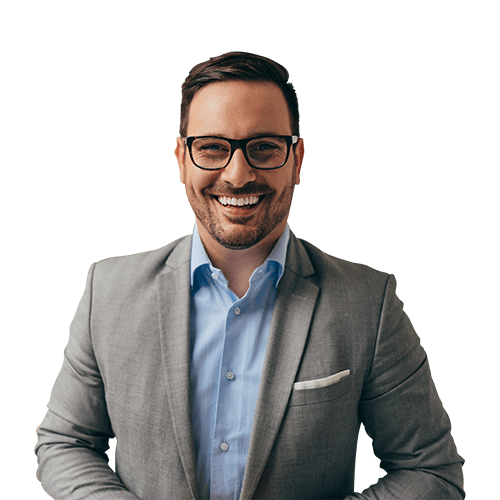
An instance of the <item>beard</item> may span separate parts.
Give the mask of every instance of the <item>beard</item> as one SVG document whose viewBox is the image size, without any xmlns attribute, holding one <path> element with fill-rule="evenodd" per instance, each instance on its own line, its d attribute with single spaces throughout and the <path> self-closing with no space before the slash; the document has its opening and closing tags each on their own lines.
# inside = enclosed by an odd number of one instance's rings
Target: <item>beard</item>
<svg viewBox="0 0 500 500">
<path fill-rule="evenodd" d="M 291 182 L 285 186 L 282 192 L 278 195 L 276 191 L 266 184 L 254 182 L 247 184 L 241 188 L 231 188 L 225 184 L 216 182 L 205 187 L 201 192 L 202 197 L 197 197 L 193 190 L 188 195 L 189 202 L 197 218 L 214 240 L 226 248 L 236 250 L 241 250 L 249 248 L 260 242 L 274 230 L 288 216 L 295 186 L 295 169 L 293 169 Z M 262 199 L 258 200 L 261 206 L 258 214 L 235 216 L 230 216 L 221 213 L 214 209 L 213 203 L 219 203 L 211 193 L 233 197 L 260 195 Z M 256 216 L 260 220 L 255 220 Z"/>
</svg>

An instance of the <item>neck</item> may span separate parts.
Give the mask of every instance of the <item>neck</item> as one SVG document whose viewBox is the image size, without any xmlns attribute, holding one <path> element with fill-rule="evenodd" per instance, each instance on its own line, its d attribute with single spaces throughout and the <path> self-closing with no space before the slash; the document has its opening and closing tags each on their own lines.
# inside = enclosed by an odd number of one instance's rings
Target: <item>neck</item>
<svg viewBox="0 0 500 500">
<path fill-rule="evenodd" d="M 256 268 L 263 264 L 285 228 L 277 228 L 261 241 L 249 248 L 241 250 L 230 249 L 223 246 L 212 238 L 206 229 L 197 220 L 197 227 L 202 242 L 213 266 L 221 270 L 228 281 L 229 287 L 240 299 L 246 292 L 249 286 L 249 279 Z"/>
</svg>

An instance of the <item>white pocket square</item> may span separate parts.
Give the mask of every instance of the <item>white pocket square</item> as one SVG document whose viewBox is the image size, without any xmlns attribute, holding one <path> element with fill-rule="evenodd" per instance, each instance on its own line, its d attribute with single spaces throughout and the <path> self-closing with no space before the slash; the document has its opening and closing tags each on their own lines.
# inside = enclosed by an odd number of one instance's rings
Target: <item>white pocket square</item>
<svg viewBox="0 0 500 500">
<path fill-rule="evenodd" d="M 295 390 L 313 389 L 318 388 L 325 387 L 333 384 L 350 375 L 350 369 L 345 370 L 324 378 L 306 381 L 303 381 L 294 383 L 293 388 Z"/>
</svg>

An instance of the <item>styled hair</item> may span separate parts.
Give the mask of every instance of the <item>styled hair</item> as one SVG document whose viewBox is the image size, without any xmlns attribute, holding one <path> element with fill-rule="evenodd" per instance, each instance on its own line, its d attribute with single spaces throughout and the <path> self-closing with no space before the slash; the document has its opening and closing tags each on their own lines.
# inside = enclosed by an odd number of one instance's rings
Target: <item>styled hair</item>
<svg viewBox="0 0 500 500">
<path fill-rule="evenodd" d="M 289 74 L 285 67 L 266 57 L 244 52 L 230 52 L 225 54 L 212 58 L 193 67 L 182 85 L 181 116 L 180 123 L 180 136 L 184 137 L 187 133 L 188 122 L 190 105 L 196 93 L 204 86 L 212 82 L 233 81 L 264 82 L 274 83 L 282 91 L 288 106 L 292 134 L 299 136 L 299 119 L 298 100 L 292 83 L 288 82 Z"/>
</svg>

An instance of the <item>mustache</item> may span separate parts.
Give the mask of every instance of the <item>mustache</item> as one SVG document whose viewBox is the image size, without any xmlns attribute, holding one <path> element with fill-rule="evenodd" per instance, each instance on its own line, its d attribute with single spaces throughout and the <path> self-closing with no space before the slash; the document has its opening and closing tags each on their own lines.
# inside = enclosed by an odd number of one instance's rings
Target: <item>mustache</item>
<svg viewBox="0 0 500 500">
<path fill-rule="evenodd" d="M 203 194 L 222 196 L 238 197 L 269 194 L 272 194 L 276 191 L 266 184 L 255 182 L 250 182 L 239 188 L 233 187 L 225 183 L 215 183 L 206 187 L 202 191 Z"/>
</svg>

